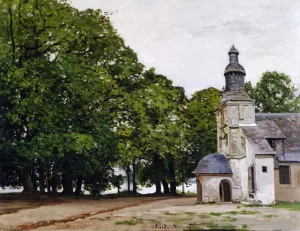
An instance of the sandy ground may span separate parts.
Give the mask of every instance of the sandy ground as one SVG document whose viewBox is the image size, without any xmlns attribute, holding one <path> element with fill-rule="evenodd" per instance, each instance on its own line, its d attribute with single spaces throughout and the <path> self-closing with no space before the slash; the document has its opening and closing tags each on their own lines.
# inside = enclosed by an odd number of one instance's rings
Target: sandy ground
<svg viewBox="0 0 300 231">
<path fill-rule="evenodd" d="M 138 197 L 134 198 L 127 198 L 105 199 L 100 199 L 96 200 L 86 199 L 69 200 L 65 203 L 54 204 L 44 206 L 39 203 L 26 202 L 17 200 L 8 202 L 6 201 L 0 201 L 0 206 L 2 213 L 0 216 L 0 229 L 1 231 L 17 229 L 22 230 L 30 230 L 37 227 L 59 222 L 64 222 L 75 220 L 79 218 L 89 217 L 93 214 L 95 214 L 112 211 L 116 209 L 133 206 L 159 200 L 166 199 L 166 197 Z M 11 213 L 11 209 L 15 209 L 15 213 Z M 6 210 L 9 214 L 3 214 Z"/>
<path fill-rule="evenodd" d="M 80 200 L 67 203 L 50 206 L 43 206 L 38 208 L 21 210 L 16 213 L 0 215 L 0 224 L 2 224 L 2 230 L 11 230 L 18 225 L 20 230 L 30 230 L 34 229 L 40 231 L 59 230 L 63 231 L 80 230 L 86 231 L 99 230 L 182 230 L 194 227 L 203 229 L 212 228 L 255 230 L 300 230 L 300 212 L 282 209 L 267 207 L 246 207 L 236 204 L 205 205 L 195 204 L 195 198 L 148 198 L 126 198 L 95 200 Z"/>
</svg>

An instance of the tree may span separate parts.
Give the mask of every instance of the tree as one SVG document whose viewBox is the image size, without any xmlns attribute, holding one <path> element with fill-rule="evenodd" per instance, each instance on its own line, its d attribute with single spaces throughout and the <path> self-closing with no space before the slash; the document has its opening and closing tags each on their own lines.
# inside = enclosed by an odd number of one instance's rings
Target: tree
<svg viewBox="0 0 300 231">
<path fill-rule="evenodd" d="M 142 160 L 138 175 L 138 179 L 141 184 L 151 183 L 156 185 L 156 193 L 161 193 L 161 183 L 163 184 L 164 192 L 169 193 L 169 182 L 172 186 L 171 188 L 174 195 L 176 192 L 176 185 L 174 191 L 174 186 L 176 183 L 176 177 L 175 164 L 178 159 L 180 159 L 185 147 L 184 125 L 181 117 L 183 114 L 186 101 L 183 88 L 173 86 L 171 81 L 162 75 L 156 74 L 154 69 L 152 68 L 144 72 L 146 87 L 137 93 L 138 102 L 143 106 L 140 111 L 142 120 L 140 124 L 140 132 L 138 138 L 134 143 L 139 147 L 141 151 L 140 160 Z"/>
<path fill-rule="evenodd" d="M 271 113 L 294 112 L 299 112 L 300 108 L 300 93 L 297 94 L 297 89 L 292 82 L 289 76 L 283 73 L 274 71 L 272 72 L 264 72 L 261 78 L 258 83 L 254 86 L 248 81 L 245 85 L 245 89 L 250 97 L 254 99 L 257 112 Z"/>
<path fill-rule="evenodd" d="M 35 191 L 34 172 L 39 171 L 39 184 L 43 189 L 45 177 L 52 182 L 52 191 L 56 191 L 60 177 L 63 183 L 64 193 L 73 193 L 73 181 L 77 179 L 78 183 L 77 192 L 80 192 L 80 185 L 83 179 L 88 183 L 99 184 L 105 189 L 109 177 L 112 173 L 112 166 L 115 161 L 116 145 L 114 131 L 115 123 L 113 111 L 119 101 L 115 98 L 123 98 L 118 87 L 132 88 L 142 65 L 137 62 L 136 54 L 129 48 L 125 46 L 123 41 L 113 28 L 105 15 L 99 10 L 91 10 L 79 11 L 69 5 L 66 1 L 48 0 L 42 1 L 0 0 L 1 18 L 0 64 L 1 130 L 0 148 L 1 154 L 1 169 L 13 172 L 19 179 L 24 189 L 28 193 Z M 1 179 L 6 178 L 5 184 L 11 181 L 6 173 Z"/>
<path fill-rule="evenodd" d="M 188 141 L 190 145 L 191 154 L 192 156 L 193 164 L 189 166 L 189 171 L 191 175 L 192 168 L 195 168 L 199 160 L 203 158 L 206 154 L 215 153 L 217 149 L 217 128 L 215 112 L 217 105 L 220 100 L 220 91 L 217 89 L 211 87 L 194 93 L 189 101 L 186 116 L 189 131 L 188 134 Z"/>
<path fill-rule="evenodd" d="M 118 189 L 118 194 L 120 194 L 120 190 L 122 185 L 124 182 L 123 176 L 120 174 L 118 175 L 113 175 L 111 181 L 112 185 Z"/>
</svg>

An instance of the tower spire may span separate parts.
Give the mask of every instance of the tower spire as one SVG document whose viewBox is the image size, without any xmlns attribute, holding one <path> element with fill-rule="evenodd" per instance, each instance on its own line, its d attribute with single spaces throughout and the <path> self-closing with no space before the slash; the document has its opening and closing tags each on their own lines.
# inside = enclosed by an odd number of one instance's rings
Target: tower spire
<svg viewBox="0 0 300 231">
<path fill-rule="evenodd" d="M 244 89 L 244 81 L 246 73 L 244 67 L 240 64 L 239 63 L 238 57 L 239 53 L 237 49 L 236 49 L 234 45 L 232 45 L 232 46 L 228 53 L 229 57 L 229 63 L 226 67 L 224 73 L 224 74 L 226 81 L 226 92 L 231 91 L 243 91 Z"/>
<path fill-rule="evenodd" d="M 235 48 L 234 43 L 228 53 L 230 55 L 232 53 L 234 53 L 239 54 L 238 50 Z"/>
</svg>

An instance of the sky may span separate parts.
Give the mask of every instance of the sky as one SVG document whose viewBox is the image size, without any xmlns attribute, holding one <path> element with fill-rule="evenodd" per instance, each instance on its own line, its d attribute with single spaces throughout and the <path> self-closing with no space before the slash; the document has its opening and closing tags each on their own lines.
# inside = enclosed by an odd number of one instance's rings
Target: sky
<svg viewBox="0 0 300 231">
<path fill-rule="evenodd" d="M 126 44 L 136 51 L 140 60 L 147 68 L 154 67 L 159 74 L 163 74 L 173 81 L 174 86 L 183 86 L 187 95 L 191 96 L 194 92 L 209 87 L 221 88 L 225 85 L 224 72 L 225 67 L 228 63 L 228 52 L 233 43 L 239 51 L 239 60 L 246 70 L 246 80 L 256 84 L 264 71 L 274 71 L 283 72 L 290 76 L 300 90 L 300 0 L 294 0 L 167 0 L 72 0 L 72 5 L 81 10 L 88 8 L 99 9 L 106 11 L 115 11 L 111 18 L 112 23 L 124 40 Z"/>
</svg>

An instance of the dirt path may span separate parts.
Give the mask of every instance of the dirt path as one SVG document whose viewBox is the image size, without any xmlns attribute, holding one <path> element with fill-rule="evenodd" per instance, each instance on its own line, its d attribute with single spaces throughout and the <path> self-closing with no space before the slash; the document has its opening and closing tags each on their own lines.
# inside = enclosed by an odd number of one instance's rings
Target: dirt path
<svg viewBox="0 0 300 231">
<path fill-rule="evenodd" d="M 6 214 L 0 215 L 0 230 L 10 230 L 14 229 L 25 230 L 29 230 L 34 229 L 38 227 L 48 226 L 52 224 L 63 223 L 85 218 L 98 214 L 136 205 L 153 201 L 167 199 L 166 197 L 137 197 L 135 198 L 125 198 L 109 199 L 95 200 L 79 199 L 68 203 L 64 203 L 53 205 L 42 206 L 37 208 L 22 209 L 15 213 L 11 214 Z"/>
<path fill-rule="evenodd" d="M 143 230 L 182 230 L 190 228 L 207 229 L 219 229 L 264 230 L 300 230 L 300 212 L 269 207 L 247 207 L 237 204 L 229 204 L 213 205 L 211 204 L 195 205 L 195 198 L 184 198 L 142 197 L 140 198 L 128 198 L 106 199 L 94 200 L 80 199 L 67 203 L 28 209 L 18 211 L 17 213 L 0 215 L 0 230 L 26 230 L 45 231 L 60 230 L 68 231 L 75 230 L 86 231 L 109 230 L 130 230 L 134 231 Z"/>
<path fill-rule="evenodd" d="M 63 223 L 42 227 L 35 230 L 38 231 L 63 230 L 65 231 L 78 230 L 86 231 L 109 230 L 129 230 L 133 231 L 144 230 L 176 230 L 181 231 L 192 227 L 200 229 L 220 229 L 263 230 L 300 230 L 300 212 L 268 207 L 245 207 L 241 205 L 235 204 L 207 205 L 194 205 L 195 198 L 181 198 L 179 199 L 171 199 L 153 202 L 134 207 L 126 208 L 112 212 L 100 214 L 68 223 Z"/>
</svg>

